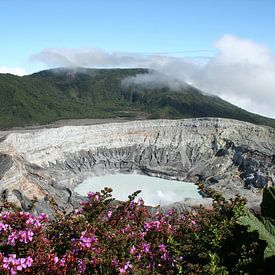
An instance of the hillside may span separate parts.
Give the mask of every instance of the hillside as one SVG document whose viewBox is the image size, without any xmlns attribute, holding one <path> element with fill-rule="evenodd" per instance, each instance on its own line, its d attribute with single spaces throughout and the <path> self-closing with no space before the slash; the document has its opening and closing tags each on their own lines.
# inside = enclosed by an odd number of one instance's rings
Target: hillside
<svg viewBox="0 0 275 275">
<path fill-rule="evenodd" d="M 150 118 L 181 118 L 204 117 L 217 117 L 230 118 L 275 127 L 275 120 L 250 113 L 227 102 L 217 97 L 206 95 L 189 85 L 173 90 L 167 85 L 157 86 L 147 86 L 138 84 L 122 85 L 123 80 L 128 77 L 150 73 L 147 69 L 58 69 L 54 70 L 48 70 L 22 77 L 9 74 L 0 74 L 0 128 L 38 124 L 43 124 L 61 119 L 78 118 L 135 117 L 143 116 Z"/>
</svg>

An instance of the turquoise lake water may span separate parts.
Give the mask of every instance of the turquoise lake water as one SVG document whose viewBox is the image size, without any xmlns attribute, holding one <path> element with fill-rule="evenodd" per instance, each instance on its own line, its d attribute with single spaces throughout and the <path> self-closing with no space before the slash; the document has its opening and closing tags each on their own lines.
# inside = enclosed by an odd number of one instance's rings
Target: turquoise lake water
<svg viewBox="0 0 275 275">
<path fill-rule="evenodd" d="M 75 191 L 81 195 L 86 196 L 89 191 L 97 192 L 105 188 L 103 187 L 109 187 L 113 189 L 113 197 L 119 200 L 127 200 L 128 195 L 138 190 L 142 191 L 138 197 L 142 197 L 146 205 L 154 206 L 159 205 L 164 206 L 177 201 L 183 201 L 185 198 L 202 199 L 201 195 L 198 192 L 197 186 L 193 183 L 171 180 L 170 180 L 133 173 L 134 174 L 113 174 L 102 176 L 88 178 L 76 187 Z"/>
</svg>

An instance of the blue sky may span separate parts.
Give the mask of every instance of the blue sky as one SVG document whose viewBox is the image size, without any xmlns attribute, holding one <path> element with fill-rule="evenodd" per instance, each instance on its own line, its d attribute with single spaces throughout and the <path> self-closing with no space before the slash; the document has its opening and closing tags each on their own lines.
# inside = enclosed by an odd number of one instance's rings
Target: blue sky
<svg viewBox="0 0 275 275">
<path fill-rule="evenodd" d="M 247 110 L 275 118 L 274 106 L 275 102 L 275 0 L 269 0 L 140 0 L 49 0 L 45 1 L 33 0 L 0 0 L 0 73 L 10 72 L 21 75 L 47 68 L 70 65 L 92 67 L 132 67 L 136 66 L 153 68 L 189 83 L 207 92 L 221 97 Z"/>
<path fill-rule="evenodd" d="M 28 61 L 29 56 L 45 48 L 67 47 L 72 48 L 95 47 L 104 49 L 108 51 L 145 52 L 183 52 L 182 55 L 212 55 L 214 50 L 213 42 L 225 34 L 231 34 L 241 37 L 251 39 L 264 44 L 275 52 L 275 22 L 274 18 L 275 10 L 275 1 L 259 0 L 232 0 L 204 1 L 148 0 L 108 0 L 102 1 L 74 0 L 49 0 L 45 1 L 29 0 L 0 0 L 0 31 L 1 35 L 0 52 L 0 66 L 23 67 L 29 72 L 38 67 Z M 195 51 L 197 50 L 207 50 L 203 52 L 184 53 L 184 51 Z"/>
</svg>

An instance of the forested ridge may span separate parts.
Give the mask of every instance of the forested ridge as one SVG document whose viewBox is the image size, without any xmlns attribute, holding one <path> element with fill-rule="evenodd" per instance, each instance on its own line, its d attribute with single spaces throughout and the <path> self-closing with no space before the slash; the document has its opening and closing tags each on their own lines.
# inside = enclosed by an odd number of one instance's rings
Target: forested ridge
<svg viewBox="0 0 275 275">
<path fill-rule="evenodd" d="M 160 86 L 133 84 L 123 85 L 123 80 L 137 75 L 150 73 L 149 69 L 71 69 L 62 68 L 42 71 L 34 74 L 21 77 L 9 74 L 0 74 L 0 128 L 9 128 L 15 126 L 21 126 L 43 124 L 62 119 L 81 118 L 105 118 L 124 117 L 167 118 L 219 117 L 235 119 L 263 125 L 275 126 L 275 120 L 250 113 L 227 102 L 216 96 L 210 96 L 189 85 L 182 86 L 175 90 L 166 85 Z"/>
</svg>

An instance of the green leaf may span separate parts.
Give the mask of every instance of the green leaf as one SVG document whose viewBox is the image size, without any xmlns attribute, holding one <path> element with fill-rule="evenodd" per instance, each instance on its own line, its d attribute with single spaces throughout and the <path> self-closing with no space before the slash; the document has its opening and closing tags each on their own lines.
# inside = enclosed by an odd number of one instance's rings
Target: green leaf
<svg viewBox="0 0 275 275">
<path fill-rule="evenodd" d="M 259 235 L 259 238 L 266 241 L 268 245 L 267 246 L 264 253 L 266 259 L 267 258 L 275 255 L 275 226 L 267 219 L 263 219 L 263 221 L 259 220 L 255 215 L 253 215 L 249 209 L 245 208 L 244 211 L 244 215 L 239 217 L 238 220 L 240 223 L 249 227 L 249 231 L 258 231 Z"/>
</svg>

